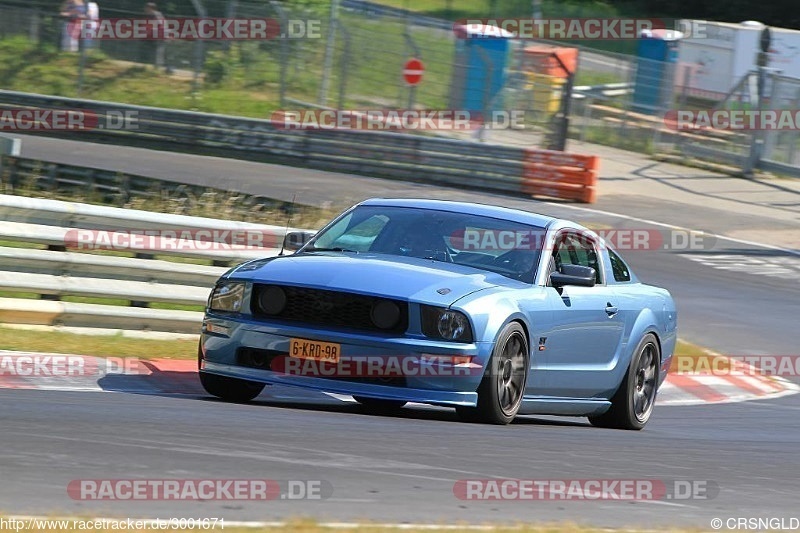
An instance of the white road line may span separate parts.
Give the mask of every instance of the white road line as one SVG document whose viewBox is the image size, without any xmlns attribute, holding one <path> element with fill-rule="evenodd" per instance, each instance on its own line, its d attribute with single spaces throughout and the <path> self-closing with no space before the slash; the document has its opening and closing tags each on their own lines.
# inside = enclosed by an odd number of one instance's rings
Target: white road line
<svg viewBox="0 0 800 533">
<path fill-rule="evenodd" d="M 741 244 L 779 251 L 793 255 L 800 256 L 800 250 L 796 250 L 749 240 L 735 238 L 676 225 L 661 222 L 608 211 L 566 204 L 562 204 L 546 201 L 542 203 L 555 207 L 566 208 L 628 220 L 672 229 L 676 229 L 691 232 L 700 232 L 715 238 Z"/>
</svg>

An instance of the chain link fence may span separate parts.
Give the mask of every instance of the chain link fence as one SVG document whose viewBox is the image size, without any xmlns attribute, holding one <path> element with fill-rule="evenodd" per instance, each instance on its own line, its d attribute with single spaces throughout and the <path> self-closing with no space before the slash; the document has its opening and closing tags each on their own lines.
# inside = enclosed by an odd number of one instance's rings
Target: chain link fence
<svg viewBox="0 0 800 533">
<path fill-rule="evenodd" d="M 156 67 L 156 42 L 128 40 L 83 41 L 78 51 L 62 51 L 65 21 L 56 13 L 38 7 L 0 5 L 0 88 L 270 119 L 275 111 L 310 109 L 383 110 L 396 109 L 481 111 L 486 116 L 497 111 L 520 113 L 523 128 L 481 128 L 476 130 L 422 132 L 488 143 L 560 149 L 568 138 L 652 154 L 670 154 L 745 167 L 755 142 L 763 142 L 763 159 L 800 167 L 800 141 L 797 130 L 759 134 L 721 130 L 677 131 L 665 122 L 665 114 L 676 109 L 732 109 L 754 105 L 752 77 L 741 81 L 724 99 L 718 101 L 699 99 L 689 91 L 691 69 L 683 65 L 659 62 L 570 43 L 509 39 L 507 52 L 472 59 L 444 14 L 458 9 L 454 3 L 443 0 L 440 10 L 413 17 L 401 7 L 379 10 L 363 0 L 342 0 L 338 11 L 308 8 L 289 11 L 284 3 L 231 0 L 207 0 L 201 13 L 163 13 L 168 17 L 268 18 L 278 21 L 281 31 L 296 37 L 253 41 L 205 41 L 173 40 L 164 42 L 165 64 Z M 770 75 L 764 102 L 770 109 L 797 109 L 800 102 L 800 80 Z M 425 65 L 421 83 L 413 86 L 403 81 L 404 64 L 415 57 Z M 106 9 L 101 4 L 101 18 L 145 17 L 143 12 Z M 570 75 L 555 63 L 555 51 L 565 52 Z M 488 8 L 501 12 L 503 7 L 488 0 Z M 479 91 L 479 98 L 468 97 L 467 91 Z"/>
<path fill-rule="evenodd" d="M 795 130 L 773 131 L 767 132 L 765 137 L 763 159 L 770 161 L 786 164 L 800 168 L 800 131 Z M 771 92 L 768 104 L 768 108 L 772 110 L 800 110 L 800 79 L 784 77 L 776 75 L 770 77 Z"/>
</svg>

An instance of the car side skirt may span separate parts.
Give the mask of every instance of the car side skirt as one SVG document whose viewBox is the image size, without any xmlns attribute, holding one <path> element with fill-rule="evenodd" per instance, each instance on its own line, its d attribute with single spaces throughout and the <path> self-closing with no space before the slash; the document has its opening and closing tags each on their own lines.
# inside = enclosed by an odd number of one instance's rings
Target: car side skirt
<svg viewBox="0 0 800 533">
<path fill-rule="evenodd" d="M 520 409 L 519 414 L 540 414 L 570 416 L 590 416 L 602 414 L 608 410 L 611 406 L 611 402 L 604 399 L 558 398 L 541 397 L 524 397 Z"/>
</svg>

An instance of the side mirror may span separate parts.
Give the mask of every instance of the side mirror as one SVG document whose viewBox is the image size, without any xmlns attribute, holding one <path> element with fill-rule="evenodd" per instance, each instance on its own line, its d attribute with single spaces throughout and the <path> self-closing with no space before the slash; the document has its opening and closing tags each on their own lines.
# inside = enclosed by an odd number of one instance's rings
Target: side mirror
<svg viewBox="0 0 800 533">
<path fill-rule="evenodd" d="M 558 288 L 568 285 L 592 287 L 596 284 L 596 273 L 594 268 L 585 266 L 567 264 L 569 265 L 562 265 L 561 272 L 554 272 L 550 274 L 550 281 L 553 287 Z"/>
<path fill-rule="evenodd" d="M 314 232 L 296 231 L 294 232 L 289 232 L 285 235 L 283 243 L 283 249 L 286 251 L 297 251 L 312 239 L 311 238 L 316 234 Z"/>
</svg>

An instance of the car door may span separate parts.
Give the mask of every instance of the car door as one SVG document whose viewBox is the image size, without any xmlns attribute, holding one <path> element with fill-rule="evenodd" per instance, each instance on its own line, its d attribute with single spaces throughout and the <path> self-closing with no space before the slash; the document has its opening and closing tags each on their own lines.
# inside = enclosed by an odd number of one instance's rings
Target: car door
<svg viewBox="0 0 800 533">
<path fill-rule="evenodd" d="M 566 230 L 557 235 L 551 262 L 551 269 L 559 270 L 565 264 L 575 264 L 594 268 L 596 273 L 596 283 L 593 287 L 567 286 L 557 289 L 551 286 L 546 288 L 548 306 L 553 310 L 553 321 L 546 337 L 539 340 L 541 349 L 546 353 L 544 360 L 545 368 L 545 394 L 551 396 L 577 398 L 597 397 L 605 394 L 616 385 L 611 371 L 615 366 L 624 330 L 623 323 L 615 303 L 615 295 L 612 288 L 606 285 L 604 268 L 596 240 L 574 230 Z"/>
</svg>

